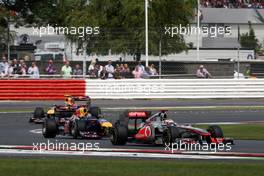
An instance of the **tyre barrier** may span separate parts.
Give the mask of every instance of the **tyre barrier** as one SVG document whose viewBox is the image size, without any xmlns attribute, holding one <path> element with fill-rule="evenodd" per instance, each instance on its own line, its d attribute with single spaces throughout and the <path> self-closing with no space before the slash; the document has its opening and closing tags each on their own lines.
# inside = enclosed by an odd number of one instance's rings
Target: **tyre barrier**
<svg viewBox="0 0 264 176">
<path fill-rule="evenodd" d="M 0 80 L 0 100 L 60 100 L 64 98 L 64 95 L 83 96 L 85 95 L 85 80 Z"/>
</svg>

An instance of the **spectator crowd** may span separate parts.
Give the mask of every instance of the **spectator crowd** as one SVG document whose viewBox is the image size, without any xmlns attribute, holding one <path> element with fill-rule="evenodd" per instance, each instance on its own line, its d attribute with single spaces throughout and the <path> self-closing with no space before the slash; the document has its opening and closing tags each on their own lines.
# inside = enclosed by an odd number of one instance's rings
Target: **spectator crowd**
<svg viewBox="0 0 264 176">
<path fill-rule="evenodd" d="M 103 65 L 99 64 L 98 59 L 95 60 L 92 60 L 88 68 L 86 73 L 90 78 L 105 79 L 115 79 L 134 78 L 138 79 L 143 78 L 147 78 L 158 75 L 157 71 L 153 63 L 148 67 L 143 66 L 139 61 L 131 71 L 131 67 L 125 63 L 116 64 L 114 67 L 110 59 L 107 64 Z M 4 56 L 0 62 L 0 78 L 8 78 L 12 77 L 16 78 L 20 77 L 29 77 L 37 80 L 40 76 L 40 71 L 36 63 L 37 62 L 32 62 L 30 66 L 28 67 L 23 59 L 19 60 L 15 59 L 8 61 Z M 58 70 L 54 63 L 52 59 L 50 59 L 44 69 L 43 72 L 46 77 L 54 77 L 60 75 L 64 78 L 83 78 L 83 70 L 80 64 L 76 64 L 73 68 L 68 60 L 65 60 L 63 66 Z"/>
<path fill-rule="evenodd" d="M 139 61 L 133 70 L 130 69 L 129 65 L 125 63 L 126 64 L 120 63 L 122 64 L 116 64 L 115 67 L 112 65 L 112 61 L 110 59 L 107 64 L 107 65 L 104 66 L 99 64 L 97 60 L 93 60 L 89 66 L 88 70 L 88 74 L 89 74 L 91 78 L 112 79 L 116 79 L 133 78 L 139 79 L 142 78 L 148 78 L 152 76 L 158 75 L 157 71 L 154 65 L 155 64 L 152 64 L 148 67 L 144 68 L 146 67 L 142 65 Z"/>
<path fill-rule="evenodd" d="M 220 8 L 255 8 L 260 9 L 264 8 L 264 0 L 201 0 L 201 3 L 202 7 Z"/>
<path fill-rule="evenodd" d="M 1 78 L 6 77 L 15 77 L 22 76 L 20 77 L 26 76 L 24 77 L 28 76 L 31 78 L 39 79 L 39 70 L 35 62 L 33 62 L 32 61 L 31 66 L 28 67 L 23 59 L 22 59 L 18 61 L 17 59 L 13 59 L 12 61 L 8 61 L 5 57 L 3 57 L 1 62 L 0 63 L 0 74 Z"/>
</svg>

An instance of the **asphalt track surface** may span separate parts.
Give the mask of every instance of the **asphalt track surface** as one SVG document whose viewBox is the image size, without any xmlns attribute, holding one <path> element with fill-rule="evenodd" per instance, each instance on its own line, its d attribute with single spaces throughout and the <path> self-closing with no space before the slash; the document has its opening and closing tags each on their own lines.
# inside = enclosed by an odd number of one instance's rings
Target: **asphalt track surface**
<svg viewBox="0 0 264 176">
<path fill-rule="evenodd" d="M 43 143 L 47 143 L 49 141 L 43 137 L 41 133 L 33 133 L 32 130 L 39 131 L 36 129 L 41 129 L 41 124 L 36 124 L 28 123 L 28 120 L 32 113 L 0 113 L 0 145 L 30 145 Z M 216 111 L 216 110 L 207 111 L 199 110 L 190 110 L 186 111 L 169 111 L 168 113 L 169 117 L 179 123 L 201 123 L 224 122 L 264 121 L 263 113 L 264 115 L 264 110 L 243 110 L 239 111 L 233 110 L 229 110 L 225 111 L 221 110 Z M 236 106 L 240 105 L 245 106 L 262 106 L 264 101 L 262 100 L 206 100 L 195 100 L 191 101 L 181 100 L 122 100 L 118 101 L 102 100 L 95 100 L 93 104 L 103 107 L 150 107 L 169 106 L 169 107 L 178 106 Z M 164 149 L 164 147 L 147 145 L 129 144 L 125 146 L 117 147 L 112 145 L 109 139 L 94 140 L 80 139 L 76 140 L 63 136 L 59 136 L 54 139 L 50 139 L 49 142 L 58 143 L 71 143 L 84 144 L 91 143 L 92 147 L 93 147 L 95 143 L 99 143 L 99 148 L 119 148 L 142 149 Z M 232 148 L 231 152 L 241 152 L 260 153 L 264 153 L 264 141 L 242 140 L 235 140 L 235 144 Z M 55 102 L 46 101 L 38 102 L 10 102 L 6 101 L 4 102 L 0 102 L 0 109 L 32 109 L 37 106 L 48 107 L 53 104 L 58 104 L 62 103 L 57 101 Z M 103 111 L 104 115 L 109 121 L 114 122 L 118 119 L 119 113 L 122 111 Z"/>
<path fill-rule="evenodd" d="M 144 100 L 93 100 L 92 103 L 101 107 L 113 108 L 122 107 L 134 107 L 132 106 L 139 107 L 175 107 L 196 106 L 264 106 L 264 99 L 209 99 L 211 100 L 206 99 L 202 99 L 186 100 L 182 99 L 162 100 L 148 100 L 142 99 Z M 0 110 L 3 109 L 32 109 L 33 107 L 40 106 L 48 107 L 51 105 L 64 103 L 61 101 L 29 101 L 25 102 L 19 101 L 0 101 Z"/>
</svg>

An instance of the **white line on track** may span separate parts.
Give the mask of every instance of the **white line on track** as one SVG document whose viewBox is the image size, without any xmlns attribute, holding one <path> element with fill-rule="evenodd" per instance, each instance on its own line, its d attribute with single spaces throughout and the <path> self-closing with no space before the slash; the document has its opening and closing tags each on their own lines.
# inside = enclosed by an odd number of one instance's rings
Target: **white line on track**
<svg viewBox="0 0 264 176">
<path fill-rule="evenodd" d="M 1 148 L 0 153 L 7 154 L 21 154 L 42 155 L 52 155 L 73 156 L 92 156 L 113 157 L 125 157 L 146 158 L 156 158 L 177 159 L 222 159 L 226 160 L 235 159 L 252 159 L 252 157 L 245 157 L 225 156 L 219 156 L 199 155 L 194 155 L 174 154 L 164 154 L 146 153 L 116 152 L 96 152 L 90 151 L 92 152 L 72 151 L 39 151 L 27 150 L 7 149 L 2 150 Z"/>
<path fill-rule="evenodd" d="M 30 110 L 26 111 L 17 111 L 13 110 L 15 111 L 11 110 L 13 111 L 1 111 L 0 114 L 25 114 L 26 112 L 26 114 L 30 113 L 33 114 L 33 111 L 28 111 Z"/>
<path fill-rule="evenodd" d="M 42 129 L 34 129 L 29 131 L 32 133 L 37 134 L 42 134 Z"/>
</svg>

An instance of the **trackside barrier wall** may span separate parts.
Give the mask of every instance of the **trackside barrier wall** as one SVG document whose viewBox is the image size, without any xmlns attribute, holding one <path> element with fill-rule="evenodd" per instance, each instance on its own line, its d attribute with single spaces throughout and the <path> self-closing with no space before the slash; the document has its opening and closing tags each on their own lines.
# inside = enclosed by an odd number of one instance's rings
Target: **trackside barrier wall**
<svg viewBox="0 0 264 176">
<path fill-rule="evenodd" d="M 90 79 L 84 80 L 65 80 L 62 79 L 58 80 L 0 80 L 0 100 L 62 100 L 66 94 L 77 96 L 82 96 L 87 95 L 94 99 L 141 99 L 148 98 L 152 99 L 171 98 L 264 98 L 264 79 L 242 79 L 238 80 L 232 79 L 138 79 L 116 80 L 94 80 Z"/>
<path fill-rule="evenodd" d="M 0 80 L 0 100 L 59 100 L 63 99 L 66 94 L 77 96 L 84 96 L 85 94 L 85 80 Z"/>
<path fill-rule="evenodd" d="M 129 79 L 125 80 L 86 80 L 86 95 L 88 95 L 94 99 L 131 99 L 148 98 L 152 99 L 173 98 L 241 98 L 264 98 L 264 79 Z"/>
</svg>

